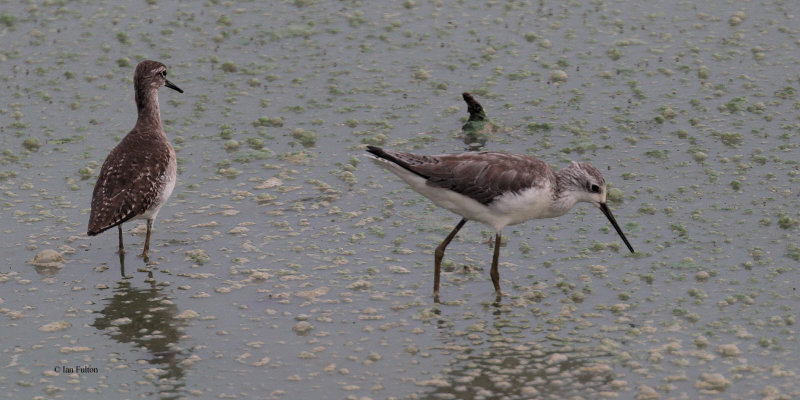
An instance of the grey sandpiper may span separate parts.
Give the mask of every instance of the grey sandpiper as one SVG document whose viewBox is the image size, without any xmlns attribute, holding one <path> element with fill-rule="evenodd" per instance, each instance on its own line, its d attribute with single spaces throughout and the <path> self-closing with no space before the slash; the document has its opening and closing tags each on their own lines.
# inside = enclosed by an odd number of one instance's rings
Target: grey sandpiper
<svg viewBox="0 0 800 400">
<path fill-rule="evenodd" d="M 441 263 L 446 247 L 468 220 L 478 221 L 494 229 L 495 233 L 493 261 L 490 272 L 498 300 L 502 295 L 499 279 L 498 263 L 502 229 L 506 226 L 518 224 L 532 219 L 551 218 L 563 215 L 579 202 L 587 202 L 596 205 L 608 219 L 630 251 L 634 250 L 616 221 L 606 203 L 606 186 L 604 178 L 596 168 L 585 162 L 573 162 L 561 171 L 554 171 L 546 162 L 530 156 L 493 152 L 467 152 L 458 154 L 422 155 L 382 149 L 375 146 L 367 146 L 368 155 L 378 165 L 400 177 L 417 192 L 430 199 L 436 205 L 454 212 L 463 218 L 435 250 L 433 295 L 438 300 Z"/>
</svg>

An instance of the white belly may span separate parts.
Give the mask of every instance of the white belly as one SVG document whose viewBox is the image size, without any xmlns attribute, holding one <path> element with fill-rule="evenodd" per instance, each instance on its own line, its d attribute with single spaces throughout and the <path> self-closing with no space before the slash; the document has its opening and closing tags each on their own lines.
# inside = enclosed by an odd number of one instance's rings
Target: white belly
<svg viewBox="0 0 800 400">
<path fill-rule="evenodd" d="M 158 195 L 154 200 L 150 207 L 143 213 L 135 218 L 142 219 L 155 220 L 160 209 L 168 200 L 175 186 L 177 178 L 177 166 L 176 157 L 173 149 L 170 147 L 170 160 L 167 168 L 164 174 L 157 178 L 159 183 L 160 190 Z"/>
</svg>

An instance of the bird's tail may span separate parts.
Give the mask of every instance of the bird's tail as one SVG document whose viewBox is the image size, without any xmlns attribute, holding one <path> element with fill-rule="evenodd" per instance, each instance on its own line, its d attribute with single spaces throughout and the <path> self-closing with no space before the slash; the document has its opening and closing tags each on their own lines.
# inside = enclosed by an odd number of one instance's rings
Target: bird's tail
<svg viewBox="0 0 800 400">
<path fill-rule="evenodd" d="M 403 153 L 397 153 L 390 150 L 388 151 L 376 146 L 368 145 L 367 147 L 367 151 L 372 154 L 374 158 L 388 161 L 423 178 L 428 179 L 428 177 L 414 170 L 412 166 L 406 161 L 399 157 Z"/>
</svg>

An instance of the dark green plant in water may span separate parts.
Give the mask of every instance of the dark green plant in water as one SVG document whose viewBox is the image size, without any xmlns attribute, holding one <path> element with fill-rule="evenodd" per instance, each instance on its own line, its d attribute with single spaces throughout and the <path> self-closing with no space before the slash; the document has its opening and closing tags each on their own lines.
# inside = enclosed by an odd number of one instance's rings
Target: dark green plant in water
<svg viewBox="0 0 800 400">
<path fill-rule="evenodd" d="M 462 134 L 463 140 L 470 151 L 478 150 L 483 147 L 490 136 L 494 133 L 498 131 L 499 127 L 490 121 L 489 121 L 481 104 L 477 102 L 470 93 L 465 92 L 461 95 L 468 106 L 469 119 L 462 127 Z"/>
</svg>

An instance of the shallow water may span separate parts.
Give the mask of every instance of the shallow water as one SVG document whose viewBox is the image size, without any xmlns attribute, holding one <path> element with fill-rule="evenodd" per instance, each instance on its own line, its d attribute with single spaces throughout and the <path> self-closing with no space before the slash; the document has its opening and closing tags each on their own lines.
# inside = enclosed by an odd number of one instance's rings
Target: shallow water
<svg viewBox="0 0 800 400">
<path fill-rule="evenodd" d="M 3 4 L 0 14 L 0 150 L 1 255 L 6 261 L 0 269 L 0 387 L 5 398 L 461 398 L 742 398 L 788 399 L 800 396 L 796 322 L 800 257 L 798 177 L 798 6 L 789 1 L 680 3 L 663 7 L 637 1 L 547 2 L 376 2 L 295 0 L 266 5 L 256 2 L 93 4 L 52 1 Z M 467 117 L 462 91 L 473 93 L 497 127 L 488 137 L 485 149 L 533 154 L 561 168 L 571 159 L 592 162 L 615 190 L 611 208 L 638 253 L 630 255 L 600 212 L 584 204 L 561 218 L 507 227 L 499 272 L 506 297 L 496 305 L 488 272 L 493 232 L 477 223 L 467 224 L 445 254 L 441 305 L 431 299 L 433 250 L 458 220 L 362 157 L 366 143 L 425 153 L 456 152 L 466 148 L 460 130 Z M 167 63 L 170 79 L 186 92 L 160 91 L 161 113 L 179 157 L 179 183 L 155 225 L 149 265 L 139 257 L 144 231 L 141 222 L 124 224 L 129 254 L 122 260 L 116 255 L 117 235 L 85 236 L 92 186 L 105 155 L 136 122 L 131 81 L 136 63 L 145 57 Z"/>
</svg>

